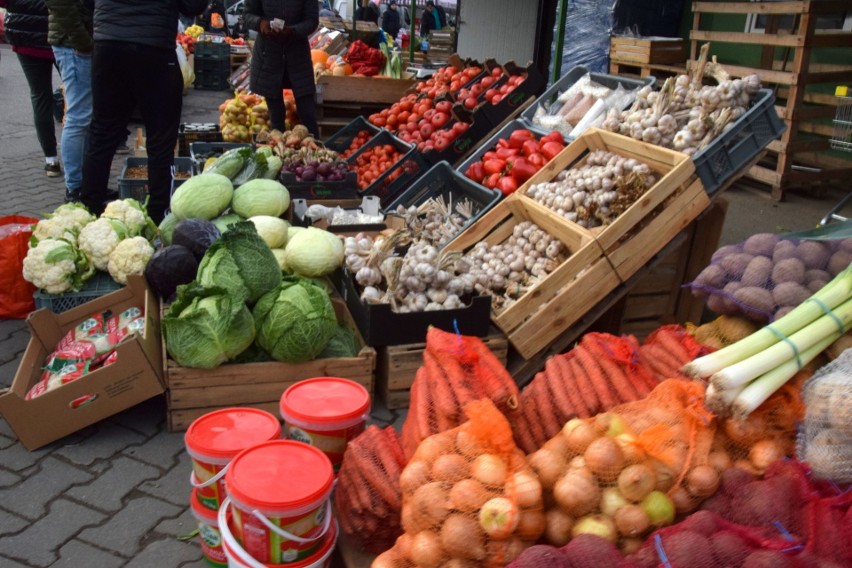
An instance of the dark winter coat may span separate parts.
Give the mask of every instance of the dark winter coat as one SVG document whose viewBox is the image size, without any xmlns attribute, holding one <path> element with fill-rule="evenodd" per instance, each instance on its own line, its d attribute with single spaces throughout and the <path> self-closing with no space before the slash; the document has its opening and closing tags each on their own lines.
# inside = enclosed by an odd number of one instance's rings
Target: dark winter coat
<svg viewBox="0 0 852 568">
<path fill-rule="evenodd" d="M 50 52 L 51 48 L 47 41 L 48 27 L 48 11 L 43 0 L 9 0 L 4 2 L 7 12 L 5 19 L 5 32 L 8 43 L 17 48 L 24 48 L 28 50 L 45 50 Z"/>
<path fill-rule="evenodd" d="M 201 14 L 207 6 L 208 0 L 95 0 L 94 27 L 94 41 L 112 41 L 139 44 L 160 48 L 174 50 L 179 14 L 192 17 Z"/>
<path fill-rule="evenodd" d="M 399 8 L 395 10 L 388 8 L 384 13 L 382 17 L 382 29 L 394 38 L 396 38 L 401 27 Z"/>
<path fill-rule="evenodd" d="M 368 21 L 377 24 L 380 14 L 378 7 L 371 2 L 365 6 L 359 7 L 356 11 L 356 20 L 361 21 Z"/>
<path fill-rule="evenodd" d="M 259 31 L 261 20 L 271 21 L 276 18 L 284 20 L 286 27 L 292 29 L 290 37 L 284 40 L 259 34 L 256 39 L 251 60 L 250 85 L 251 91 L 266 97 L 281 97 L 283 88 L 292 88 L 295 97 L 313 94 L 316 90 L 308 38 L 318 27 L 318 2 L 314 0 L 246 0 L 243 15 L 245 24 L 248 29 Z"/>
<path fill-rule="evenodd" d="M 51 45 L 70 48 L 83 52 L 91 52 L 93 47 L 93 22 L 94 0 L 45 0 L 50 16 L 49 20 L 48 41 Z"/>
</svg>

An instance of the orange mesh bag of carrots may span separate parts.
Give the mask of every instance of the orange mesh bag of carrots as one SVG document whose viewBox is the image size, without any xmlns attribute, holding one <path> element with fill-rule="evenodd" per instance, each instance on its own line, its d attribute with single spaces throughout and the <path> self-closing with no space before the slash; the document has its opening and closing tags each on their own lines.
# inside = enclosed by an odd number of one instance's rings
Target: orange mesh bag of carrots
<svg viewBox="0 0 852 568">
<path fill-rule="evenodd" d="M 539 539 L 544 529 L 544 521 L 541 485 L 515 444 L 507 417 L 488 398 L 467 403 L 464 410 L 469 419 L 459 427 L 425 438 L 401 474 L 403 535 L 398 538 L 393 548 L 377 557 L 371 568 L 503 567 Z"/>
<path fill-rule="evenodd" d="M 402 532 L 400 521 L 401 503 L 400 474 L 406 463 L 397 432 L 390 426 L 384 429 L 371 425 L 348 444 L 338 476 L 334 500 L 338 520 L 342 529 L 356 546 L 374 553 L 378 553 L 390 547 Z"/>
<path fill-rule="evenodd" d="M 539 450 L 527 457 L 528 461 L 541 480 L 547 504 L 545 538 L 550 545 L 563 546 L 579 534 L 595 534 L 606 538 L 621 548 L 629 548 L 654 529 L 672 523 L 676 513 L 694 510 L 702 500 L 715 492 L 719 482 L 719 471 L 707 463 L 715 429 L 713 417 L 703 404 L 704 386 L 698 382 L 669 378 L 657 386 L 645 399 L 620 405 L 593 418 L 571 420 Z"/>
<path fill-rule="evenodd" d="M 637 340 L 632 336 L 618 336 L 602 333 L 587 333 L 571 351 L 551 357 L 546 361 L 544 370 L 538 373 L 521 393 L 519 399 L 519 414 L 513 421 L 517 443 L 527 454 L 535 451 L 561 430 L 566 421 L 572 418 L 589 418 L 616 405 L 644 398 L 659 383 L 658 379 L 641 364 Z"/>
<path fill-rule="evenodd" d="M 675 324 L 660 327 L 647 337 L 640 349 L 642 363 L 650 374 L 660 380 L 671 378 L 687 378 L 681 371 L 682 366 L 696 358 L 711 353 L 715 349 L 701 344 L 683 327 Z"/>
<path fill-rule="evenodd" d="M 500 411 L 506 414 L 514 414 L 518 406 L 518 388 L 508 371 L 480 338 L 442 331 L 435 327 L 429 327 L 427 334 L 422 366 L 418 370 L 411 388 L 410 406 L 402 431 L 402 444 L 407 458 L 412 455 L 422 440 L 431 435 L 457 427 L 466 420 L 463 408 L 468 402 L 485 398 L 491 399 Z"/>
</svg>

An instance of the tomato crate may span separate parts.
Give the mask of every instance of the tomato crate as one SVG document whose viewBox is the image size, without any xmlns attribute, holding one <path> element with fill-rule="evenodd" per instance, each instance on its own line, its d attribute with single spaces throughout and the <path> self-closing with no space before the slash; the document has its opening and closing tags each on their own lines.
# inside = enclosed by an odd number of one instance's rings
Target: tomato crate
<svg viewBox="0 0 852 568">
<path fill-rule="evenodd" d="M 190 144 L 194 142 L 221 142 L 222 138 L 221 131 L 218 124 L 214 123 L 184 123 L 179 126 L 178 147 L 178 155 L 182 157 L 186 157 L 190 156 Z"/>
<path fill-rule="evenodd" d="M 565 224 L 557 214 L 528 199 L 513 195 L 499 203 L 447 245 L 447 249 L 466 253 L 480 241 L 492 245 L 502 243 L 510 237 L 516 225 L 525 221 L 530 221 L 563 244 L 568 256 L 562 260 L 555 269 L 532 286 L 506 308 L 491 310 L 491 321 L 507 335 L 509 341 L 523 358 L 529 360 L 584 316 L 589 309 L 603 299 L 619 285 L 619 279 L 597 243 L 586 231 L 576 230 Z"/>
<path fill-rule="evenodd" d="M 575 140 L 518 189 L 516 196 L 530 206 L 552 214 L 561 227 L 556 230 L 568 229 L 570 234 L 581 233 L 594 240 L 612 264 L 620 279 L 625 282 L 672 239 L 682 229 L 707 207 L 709 200 L 696 174 L 692 160 L 685 154 L 643 142 L 618 134 L 599 129 L 591 128 Z M 527 196 L 528 189 L 535 184 L 552 181 L 562 170 L 581 166 L 591 151 L 603 150 L 647 164 L 659 179 L 639 199 L 608 225 L 586 229 Z"/>
<path fill-rule="evenodd" d="M 162 345 L 165 383 L 167 387 L 167 409 L 168 429 L 173 432 L 186 430 L 193 420 L 210 411 L 233 406 L 244 406 L 262 409 L 278 415 L 280 398 L 286 388 L 304 379 L 322 376 L 331 376 L 345 378 L 361 384 L 372 394 L 374 373 L 376 362 L 376 351 L 365 344 L 345 304 L 339 299 L 332 299 L 338 322 L 351 328 L 355 333 L 361 349 L 355 357 L 340 357 L 319 359 L 297 364 L 282 363 L 277 361 L 239 364 L 225 364 L 213 369 L 183 368 L 167 356 L 164 339 Z"/>
<path fill-rule="evenodd" d="M 410 400 L 410 389 L 417 371 L 422 364 L 424 351 L 426 346 L 425 342 L 381 347 L 377 349 L 376 388 L 376 395 L 381 397 L 388 409 L 408 408 Z M 505 336 L 498 330 L 492 327 L 488 336 L 481 338 L 485 344 L 505 366 L 508 353 L 508 342 Z"/>
<path fill-rule="evenodd" d="M 355 172 L 348 172 L 343 180 L 335 181 L 297 181 L 295 173 L 281 171 L 279 181 L 286 187 L 292 199 L 321 200 L 349 200 L 358 198 L 357 181 L 357 176 Z"/>
<path fill-rule="evenodd" d="M 483 215 L 497 203 L 501 197 L 499 193 L 475 183 L 454 171 L 445 161 L 435 165 L 416 181 L 386 208 L 386 213 L 393 214 L 400 205 L 405 208 L 421 205 L 429 199 L 442 197 L 449 210 L 453 211 L 457 203 L 463 199 L 467 199 L 472 204 L 471 215 L 462 228 L 462 230 L 474 222 Z"/>
<path fill-rule="evenodd" d="M 324 145 L 329 149 L 342 154 L 348 150 L 353 141 L 362 130 L 368 131 L 371 138 L 383 130 L 372 124 L 362 116 L 358 116 L 348 124 L 332 135 L 325 141 Z"/>
<path fill-rule="evenodd" d="M 504 71 L 510 78 L 521 74 L 526 73 L 526 78 L 501 100 L 496 104 L 483 104 L 483 112 L 485 117 L 494 127 L 498 127 L 510 119 L 515 117 L 543 91 L 546 85 L 546 79 L 538 70 L 536 66 L 532 63 L 525 67 L 520 67 L 512 61 L 508 61 L 503 65 Z"/>
<path fill-rule="evenodd" d="M 148 195 L 148 178 L 132 178 L 127 175 L 128 169 L 136 167 L 147 167 L 148 157 L 127 157 L 118 179 L 118 185 L 119 197 L 122 199 L 129 198 L 133 198 L 143 204 Z M 193 172 L 193 162 L 191 158 L 183 157 L 175 157 L 172 169 L 172 192 L 191 176 Z"/>
<path fill-rule="evenodd" d="M 402 157 L 375 179 L 366 189 L 357 191 L 359 196 L 374 195 L 379 197 L 383 208 L 387 206 L 428 169 L 425 163 L 413 146 L 402 141 L 386 131 L 382 131 L 375 136 L 346 160 L 353 168 L 358 158 L 369 149 L 381 144 L 389 144 L 401 153 Z"/>
<path fill-rule="evenodd" d="M 447 146 L 444 150 L 436 150 L 421 152 L 423 159 L 427 164 L 432 165 L 445 161 L 454 166 L 477 148 L 480 142 L 488 137 L 494 129 L 491 123 L 485 118 L 481 106 L 472 111 L 463 107 L 461 103 L 455 103 L 452 112 L 454 117 L 442 130 L 449 131 L 457 121 L 466 122 L 469 126 L 465 131 L 458 134 Z"/>
</svg>

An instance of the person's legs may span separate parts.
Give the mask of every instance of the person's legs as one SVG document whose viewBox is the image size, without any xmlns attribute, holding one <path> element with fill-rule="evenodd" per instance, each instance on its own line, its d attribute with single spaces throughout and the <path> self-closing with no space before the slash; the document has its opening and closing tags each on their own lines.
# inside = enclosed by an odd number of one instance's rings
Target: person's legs
<svg viewBox="0 0 852 568">
<path fill-rule="evenodd" d="M 146 130 L 146 143 L 148 158 L 149 193 L 148 212 L 154 222 L 158 223 L 162 220 L 169 203 L 172 180 L 171 168 L 174 162 L 174 151 L 178 135 L 182 103 L 183 79 L 174 49 L 164 50 L 139 46 L 139 64 L 132 82 Z"/>
<path fill-rule="evenodd" d="M 110 195 L 108 185 L 112 161 L 117 147 L 125 138 L 126 128 L 135 100 L 132 86 L 126 77 L 135 75 L 129 70 L 138 68 L 137 62 L 132 56 L 134 51 L 128 48 L 129 44 L 118 42 L 95 42 L 92 63 L 92 98 L 93 114 L 89 130 L 89 141 L 83 165 L 83 183 L 81 191 L 81 200 L 95 215 L 101 214 Z"/>
<path fill-rule="evenodd" d="M 315 95 L 313 93 L 300 96 L 295 98 L 296 106 L 296 110 L 298 114 L 300 122 L 306 127 L 312 135 L 318 138 L 319 134 L 316 113 Z"/>
<path fill-rule="evenodd" d="M 282 92 L 282 95 L 277 97 L 267 97 L 266 100 L 267 106 L 269 111 L 270 123 L 271 128 L 283 131 L 285 130 L 286 109 Z"/>
<path fill-rule="evenodd" d="M 56 162 L 57 146 L 53 117 L 53 90 L 52 83 L 53 63 L 51 59 L 36 57 L 18 53 L 17 55 L 29 87 L 33 111 L 34 121 L 37 137 L 45 157 L 49 161 Z M 62 175 L 57 163 L 54 170 L 46 169 L 50 177 Z"/>
<path fill-rule="evenodd" d="M 71 48 L 54 46 L 53 49 L 65 89 L 66 110 L 61 140 L 62 158 L 65 170 L 66 199 L 78 199 L 83 177 L 82 172 L 92 114 L 92 84 L 91 79 L 92 55 L 79 55 Z"/>
</svg>

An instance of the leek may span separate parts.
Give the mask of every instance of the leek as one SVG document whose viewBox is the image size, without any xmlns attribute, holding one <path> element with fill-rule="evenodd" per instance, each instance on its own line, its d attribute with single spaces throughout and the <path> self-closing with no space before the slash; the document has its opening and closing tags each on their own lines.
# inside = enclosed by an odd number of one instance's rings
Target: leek
<svg viewBox="0 0 852 568">
<path fill-rule="evenodd" d="M 848 267 L 810 298 L 771 325 L 763 328 L 744 339 L 713 353 L 695 360 L 688 364 L 682 369 L 685 374 L 697 378 L 709 377 L 732 365 L 766 349 L 779 341 L 778 333 L 788 337 L 826 314 L 823 307 L 833 310 L 852 296 L 852 267 Z"/>
</svg>

